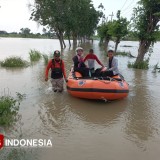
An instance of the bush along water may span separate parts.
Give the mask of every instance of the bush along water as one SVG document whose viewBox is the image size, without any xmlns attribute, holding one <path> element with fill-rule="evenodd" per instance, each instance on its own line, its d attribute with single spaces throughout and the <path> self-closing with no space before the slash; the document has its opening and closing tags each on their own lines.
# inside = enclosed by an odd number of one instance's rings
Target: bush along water
<svg viewBox="0 0 160 160">
<path fill-rule="evenodd" d="M 143 62 L 135 63 L 137 62 L 131 63 L 129 61 L 128 66 L 128 68 L 132 68 L 141 69 L 148 69 L 149 67 L 149 65 L 148 61 L 141 61 Z"/>
<path fill-rule="evenodd" d="M 30 50 L 29 54 L 30 58 L 30 61 L 33 62 L 39 61 L 41 58 L 41 54 L 42 56 L 41 52 L 40 52 L 36 50 Z"/>
<path fill-rule="evenodd" d="M 19 57 L 14 56 L 12 57 L 6 58 L 4 61 L 0 62 L 0 65 L 3 67 L 27 67 L 28 66 L 28 62 L 24 60 L 23 60 Z"/>
<path fill-rule="evenodd" d="M 129 61 L 128 66 L 128 68 L 132 68 L 141 69 L 149 69 L 149 62 L 151 55 L 152 51 L 153 52 L 151 48 L 149 51 L 148 57 L 143 61 L 138 63 L 135 62 L 131 63 Z"/>
<path fill-rule="evenodd" d="M 11 125 L 18 120 L 18 114 L 20 103 L 24 97 L 25 96 L 19 93 L 18 92 L 16 98 L 14 98 L 10 96 L 1 96 L 0 99 L 0 126 L 9 126 Z"/>
</svg>

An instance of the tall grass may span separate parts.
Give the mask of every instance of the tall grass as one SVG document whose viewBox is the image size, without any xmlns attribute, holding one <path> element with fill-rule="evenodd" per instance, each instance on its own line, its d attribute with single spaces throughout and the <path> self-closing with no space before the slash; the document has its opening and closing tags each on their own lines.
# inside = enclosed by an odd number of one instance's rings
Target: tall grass
<svg viewBox="0 0 160 160">
<path fill-rule="evenodd" d="M 36 50 L 30 50 L 29 54 L 30 58 L 31 63 L 32 62 L 39 61 L 41 58 L 41 52 L 40 52 Z"/>
<path fill-rule="evenodd" d="M 49 57 L 47 56 L 49 55 L 44 54 L 42 55 L 44 60 L 45 65 L 48 64 Z"/>
<path fill-rule="evenodd" d="M 0 65 L 3 67 L 24 67 L 28 66 L 28 62 L 23 60 L 19 57 L 14 56 L 12 57 L 6 58 L 4 61 L 0 62 Z"/>
</svg>

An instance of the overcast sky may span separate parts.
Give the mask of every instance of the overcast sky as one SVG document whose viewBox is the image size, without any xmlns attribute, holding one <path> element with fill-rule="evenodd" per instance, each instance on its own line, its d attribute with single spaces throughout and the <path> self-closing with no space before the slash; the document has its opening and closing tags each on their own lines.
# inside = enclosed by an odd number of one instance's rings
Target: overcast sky
<svg viewBox="0 0 160 160">
<path fill-rule="evenodd" d="M 38 24 L 36 22 L 29 20 L 31 12 L 30 11 L 28 7 L 29 2 L 30 3 L 33 3 L 34 0 L 0 0 L 0 30 L 4 30 L 8 32 L 19 32 L 21 28 L 23 28 L 27 27 L 31 29 L 31 32 L 37 33 L 38 32 L 42 32 L 42 28 L 44 27 L 38 26 Z M 107 19 L 111 19 L 111 15 L 113 11 L 113 19 L 116 18 L 116 14 L 117 10 L 121 10 L 122 12 L 122 16 L 126 17 L 129 19 L 131 16 L 133 7 L 135 7 L 138 0 L 92 0 L 95 7 L 96 9 L 100 3 L 102 3 L 105 9 L 104 13 L 107 15 L 105 16 L 109 18 Z"/>
</svg>

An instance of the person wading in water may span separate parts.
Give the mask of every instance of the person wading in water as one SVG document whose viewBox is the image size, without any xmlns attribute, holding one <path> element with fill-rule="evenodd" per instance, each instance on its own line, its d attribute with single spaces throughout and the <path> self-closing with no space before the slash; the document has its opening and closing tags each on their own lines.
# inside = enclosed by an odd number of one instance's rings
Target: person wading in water
<svg viewBox="0 0 160 160">
<path fill-rule="evenodd" d="M 48 81 L 48 73 L 51 68 L 51 82 L 53 91 L 55 92 L 59 91 L 57 92 L 62 92 L 63 90 L 63 88 L 64 78 L 67 83 L 66 73 L 64 63 L 62 59 L 60 57 L 60 51 L 56 50 L 55 52 L 54 50 L 54 58 L 49 61 L 47 67 L 46 66 L 45 77 L 45 81 Z"/>
</svg>

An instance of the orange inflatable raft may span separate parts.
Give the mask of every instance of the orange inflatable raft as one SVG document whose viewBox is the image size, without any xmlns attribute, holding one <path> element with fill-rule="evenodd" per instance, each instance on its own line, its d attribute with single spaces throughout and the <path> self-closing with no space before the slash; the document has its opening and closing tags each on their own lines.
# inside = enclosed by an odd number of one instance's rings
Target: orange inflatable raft
<svg viewBox="0 0 160 160">
<path fill-rule="evenodd" d="M 89 78 L 82 78 L 81 74 L 77 72 L 73 72 L 73 69 L 71 69 L 71 70 L 68 77 L 67 90 L 71 95 L 76 97 L 88 99 L 93 99 L 110 100 L 114 100 L 121 99 L 127 97 L 129 92 L 129 88 L 127 82 L 122 78 L 123 77 L 118 75 L 111 78 L 110 77 L 100 78 L 93 77 Z"/>
</svg>

